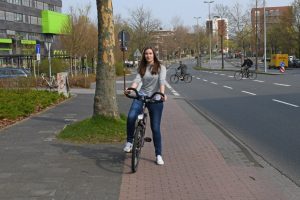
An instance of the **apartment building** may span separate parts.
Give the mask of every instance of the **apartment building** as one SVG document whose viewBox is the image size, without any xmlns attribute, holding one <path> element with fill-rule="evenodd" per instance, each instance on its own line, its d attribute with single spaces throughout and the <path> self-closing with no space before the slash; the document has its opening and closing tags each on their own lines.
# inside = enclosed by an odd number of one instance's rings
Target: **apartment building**
<svg viewBox="0 0 300 200">
<path fill-rule="evenodd" d="M 258 55 L 261 56 L 263 55 L 264 39 L 264 18 L 266 21 L 266 28 L 267 28 L 273 24 L 280 23 L 281 17 L 290 15 L 292 11 L 292 7 L 290 6 L 282 6 L 280 7 L 273 7 L 257 8 L 252 8 L 251 13 L 251 20 L 253 32 L 253 34 L 257 34 L 258 51 Z M 255 52 L 255 40 L 253 40 L 252 45 L 252 51 Z M 286 20 L 293 20 L 293 18 L 290 18 Z M 255 38 L 257 37 L 252 37 Z"/>
</svg>

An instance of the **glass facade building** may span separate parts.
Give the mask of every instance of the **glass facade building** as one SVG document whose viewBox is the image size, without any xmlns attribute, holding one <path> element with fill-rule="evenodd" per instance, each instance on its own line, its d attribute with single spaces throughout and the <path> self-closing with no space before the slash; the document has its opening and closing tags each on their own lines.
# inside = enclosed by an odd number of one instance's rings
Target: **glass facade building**
<svg viewBox="0 0 300 200">
<path fill-rule="evenodd" d="M 61 14 L 62 0 L 0 0 L 0 65 L 7 62 L 8 59 L 11 64 L 18 64 L 29 57 L 33 59 L 36 53 L 36 48 L 37 44 L 40 44 L 42 56 L 46 52 L 44 43 L 57 34 L 59 34 L 59 27 L 62 26 L 62 22 L 68 18 L 68 16 Z"/>
</svg>

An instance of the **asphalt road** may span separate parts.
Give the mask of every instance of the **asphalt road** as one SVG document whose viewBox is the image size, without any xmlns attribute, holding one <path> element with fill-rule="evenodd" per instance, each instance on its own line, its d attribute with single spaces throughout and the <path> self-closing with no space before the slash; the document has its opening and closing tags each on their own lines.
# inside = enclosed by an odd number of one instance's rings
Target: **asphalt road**
<svg viewBox="0 0 300 200">
<path fill-rule="evenodd" d="M 285 74 L 281 75 L 271 75 L 259 74 L 257 80 L 251 80 L 245 79 L 238 81 L 233 78 L 233 72 L 227 71 L 222 72 L 218 71 L 210 72 L 192 70 L 195 61 L 184 61 L 189 67 L 189 72 L 194 76 L 192 83 L 187 84 L 182 82 L 175 84 L 170 84 L 172 90 L 174 94 L 184 97 L 227 129 L 229 130 L 255 152 L 260 155 L 268 162 L 300 186 L 300 99 L 300 69 L 287 70 Z M 173 69 L 176 65 L 171 65 L 168 71 L 168 75 L 174 73 Z M 211 65 L 220 67 L 220 61 L 213 61 Z M 226 64 L 225 69 L 230 66 Z"/>
</svg>

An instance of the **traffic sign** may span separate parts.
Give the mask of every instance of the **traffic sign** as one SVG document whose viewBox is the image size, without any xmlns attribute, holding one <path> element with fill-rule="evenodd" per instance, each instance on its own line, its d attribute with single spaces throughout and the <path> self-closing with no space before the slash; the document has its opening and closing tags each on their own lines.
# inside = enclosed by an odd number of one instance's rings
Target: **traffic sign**
<svg viewBox="0 0 300 200">
<path fill-rule="evenodd" d="M 40 53 L 37 53 L 36 56 L 36 60 L 39 61 L 40 61 Z"/>
<path fill-rule="evenodd" d="M 127 44 L 130 39 L 129 33 L 123 30 L 118 33 L 118 38 L 120 43 L 120 47 L 122 51 L 127 51 L 128 47 L 127 49 Z"/>
<path fill-rule="evenodd" d="M 285 71 L 285 63 L 282 61 L 280 64 L 280 69 L 279 69 L 281 73 L 284 73 Z"/>
<path fill-rule="evenodd" d="M 36 44 L 36 53 L 39 54 L 40 54 L 40 44 Z"/>
<path fill-rule="evenodd" d="M 138 50 L 140 49 L 136 49 L 136 51 L 134 53 L 134 57 L 141 57 L 142 55 L 140 51 Z"/>
</svg>

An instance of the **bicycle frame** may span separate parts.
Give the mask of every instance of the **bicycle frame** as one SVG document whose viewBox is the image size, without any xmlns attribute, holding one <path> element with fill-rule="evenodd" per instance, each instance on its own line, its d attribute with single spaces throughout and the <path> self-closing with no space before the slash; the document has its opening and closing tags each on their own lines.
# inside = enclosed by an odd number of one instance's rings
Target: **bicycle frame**
<svg viewBox="0 0 300 200">
<path fill-rule="evenodd" d="M 150 102 L 148 103 L 162 102 L 162 100 L 155 100 L 154 97 L 158 94 L 162 96 L 164 96 L 163 94 L 158 92 L 154 93 L 151 97 L 143 96 L 139 95 L 137 90 L 134 88 L 128 88 L 127 91 L 134 91 L 135 95 L 131 95 L 130 93 L 124 93 L 127 97 L 140 100 L 143 104 L 142 113 L 137 116 L 137 119 L 135 127 L 134 138 L 133 142 L 132 153 L 131 168 L 133 173 L 137 171 L 137 169 L 141 152 L 142 147 L 144 146 L 144 142 L 151 142 L 151 138 L 145 138 L 145 133 L 147 121 L 147 117 L 148 115 L 146 111 L 146 103 Z"/>
<path fill-rule="evenodd" d="M 58 86 L 58 85 L 54 76 L 52 76 L 49 78 L 49 82 L 45 77 L 45 74 L 42 73 L 41 76 L 43 80 L 47 83 L 47 87 L 51 90 L 51 89 L 59 87 Z"/>
</svg>

